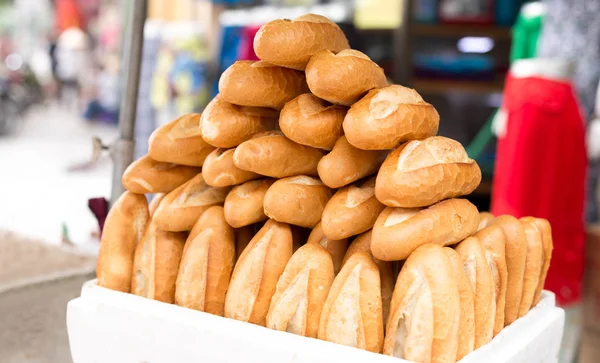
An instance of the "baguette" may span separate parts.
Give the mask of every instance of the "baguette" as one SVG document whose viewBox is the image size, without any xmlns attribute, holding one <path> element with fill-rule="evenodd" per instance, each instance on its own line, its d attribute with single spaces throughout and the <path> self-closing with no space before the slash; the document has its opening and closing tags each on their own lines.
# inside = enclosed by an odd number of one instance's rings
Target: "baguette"
<svg viewBox="0 0 600 363">
<path fill-rule="evenodd" d="M 502 228 L 505 238 L 505 250 L 508 275 L 505 308 L 505 318 L 504 325 L 507 326 L 511 324 L 518 318 L 518 314 L 523 291 L 523 282 L 526 263 L 527 251 L 527 243 L 523 227 L 519 220 L 514 217 L 507 215 L 496 217 L 493 224 Z"/>
<path fill-rule="evenodd" d="M 135 161 L 125 170 L 122 179 L 122 183 L 125 189 L 137 194 L 156 193 L 169 193 L 201 172 L 201 168 L 174 164 L 155 161 L 147 155 Z"/>
<path fill-rule="evenodd" d="M 508 273 L 506 259 L 505 237 L 501 227 L 495 225 L 491 225 L 479 231 L 474 235 L 481 243 L 485 252 L 488 264 L 492 272 L 492 276 L 494 281 L 495 289 L 494 293 L 496 305 L 496 312 L 493 335 L 495 336 L 503 329 L 504 325 L 506 297 L 506 293 L 508 278 Z"/>
<path fill-rule="evenodd" d="M 150 217 L 152 217 L 157 209 L 159 205 L 162 200 L 166 195 L 166 193 L 157 193 L 156 195 L 155 193 L 151 201 L 148 206 L 149 213 Z"/>
<path fill-rule="evenodd" d="M 542 272 L 544 261 L 544 256 L 542 239 L 542 235 L 540 230 L 534 222 L 521 219 L 524 229 L 527 245 L 527 254 L 523 285 L 523 292 L 518 314 L 519 317 L 526 315 L 533 306 L 534 296 L 536 292 Z"/>
<path fill-rule="evenodd" d="M 257 135 L 251 139 L 239 145 L 234 154 L 234 163 L 238 168 L 254 172 L 263 175 L 276 178 L 283 178 L 302 174 L 314 176 L 318 176 L 317 167 L 319 160 L 323 157 L 323 153 L 317 149 L 298 144 L 288 139 L 281 132 L 269 132 Z"/>
<path fill-rule="evenodd" d="M 235 236 L 236 250 L 236 262 L 244 250 L 248 245 L 255 234 L 255 225 L 248 225 L 243 227 L 234 229 Z"/>
<path fill-rule="evenodd" d="M 282 109 L 285 103 L 308 91 L 304 73 L 294 70 L 280 67 L 261 61 L 237 61 L 221 75 L 219 82 L 219 97 L 225 101 L 234 104 L 244 106 L 272 108 L 278 110 Z"/>
<path fill-rule="evenodd" d="M 336 142 L 332 151 L 321 159 L 318 164 L 318 174 L 322 181 L 331 188 L 339 188 L 372 174 L 377 173 L 386 156 L 386 152 L 360 150 L 349 144 L 345 136 L 341 136 Z"/>
<path fill-rule="evenodd" d="M 341 239 L 360 234 L 371 229 L 384 207 L 376 198 L 374 190 L 375 182 L 375 177 L 344 187 L 336 192 L 326 205 L 322 215 L 322 226 L 324 234 L 329 238 L 334 239 Z"/>
<path fill-rule="evenodd" d="M 311 56 L 322 50 L 328 50 L 336 52 L 349 48 L 348 41 L 339 26 L 325 17 L 313 14 L 306 14 L 291 20 L 274 20 L 262 26 L 257 33 L 254 39 L 254 49 L 257 55 L 261 60 L 284 67 L 304 71 Z"/>
<path fill-rule="evenodd" d="M 148 155 L 154 160 L 167 163 L 192 166 L 202 166 L 205 158 L 214 148 L 205 141 L 201 135 L 200 122 L 200 114 L 191 113 L 182 116 L 169 123 L 158 128 L 152 133 L 148 141 L 149 147 Z"/>
<path fill-rule="evenodd" d="M 451 261 L 443 248 L 437 245 L 427 244 L 415 250 L 407 260 L 397 279 L 392 300 L 385 341 L 383 350 L 383 354 L 417 362 L 448 363 L 455 363 L 458 350 L 461 306 L 457 283 L 454 277 L 455 273 Z"/>
<path fill-rule="evenodd" d="M 173 303 L 175 295 L 176 281 L 180 262 L 186 240 L 187 234 L 182 232 L 169 232 L 158 229 L 154 223 L 150 223 L 147 228 L 143 237 L 136 248 L 133 266 L 131 293 L 136 295 L 151 299 L 168 303 Z"/>
<path fill-rule="evenodd" d="M 357 348 L 377 353 L 381 352 L 384 337 L 382 315 L 380 278 L 377 266 L 373 260 L 367 253 L 358 252 L 351 256 L 335 279 L 332 285 L 321 314 L 318 335 L 319 339 Z"/>
<path fill-rule="evenodd" d="M 346 263 L 351 256 L 358 252 L 364 252 L 370 255 L 374 260 L 379 270 L 381 287 L 382 309 L 382 313 L 384 328 L 387 323 L 391 300 L 393 294 L 395 279 L 392 262 L 382 261 L 372 257 L 370 245 L 371 245 L 372 231 L 368 231 L 355 238 L 348 248 L 345 254 L 342 262 L 342 266 Z"/>
<path fill-rule="evenodd" d="M 234 231 L 225 220 L 222 206 L 213 206 L 208 209 L 198 220 L 191 231 L 184 248 L 176 282 L 175 299 L 175 304 L 192 309 L 202 311 L 223 317 L 225 297 L 235 261 L 235 244 Z"/>
<path fill-rule="evenodd" d="M 232 148 L 249 139 L 255 134 L 272 130 L 276 127 L 277 123 L 278 115 L 277 111 L 267 108 L 238 106 L 228 102 L 217 96 L 207 105 L 200 120 L 200 125 L 202 136 L 206 142 L 214 146 L 224 148 Z"/>
<path fill-rule="evenodd" d="M 458 348 L 456 361 L 460 361 L 465 356 L 474 350 L 475 342 L 475 317 L 474 296 L 465 273 L 462 260 L 456 251 L 449 247 L 444 247 L 444 250 L 448 256 L 452 265 L 454 273 L 454 277 L 456 280 L 459 294 L 460 306 L 460 320 L 458 334 Z"/>
<path fill-rule="evenodd" d="M 479 240 L 475 237 L 468 237 L 456 246 L 455 249 L 462 261 L 465 274 L 474 297 L 475 350 L 492 341 L 496 314 L 495 291 L 495 286 L 491 270 L 488 264 L 484 248 Z"/>
<path fill-rule="evenodd" d="M 230 188 L 224 188 L 212 187 L 206 184 L 201 173 L 192 179 L 179 187 L 165 196 L 158 207 L 153 217 L 158 228 L 168 231 L 190 231 L 198 219 L 208 208 L 215 205 L 219 205 L 223 203 Z"/>
<path fill-rule="evenodd" d="M 291 257 L 277 284 L 276 290 L 273 296 L 266 319 L 266 327 L 276 330 L 289 332 L 298 335 L 316 338 L 322 309 L 334 278 L 333 262 L 331 256 L 321 247 L 315 244 L 308 244 L 299 248 Z"/>
<path fill-rule="evenodd" d="M 301 175 L 282 179 L 275 182 L 266 192 L 263 205 L 265 214 L 270 218 L 279 221 L 307 228 L 313 228 L 320 222 L 322 213 L 326 205 L 332 194 L 330 189 L 322 183 L 319 179 Z"/>
<path fill-rule="evenodd" d="M 535 224 L 541 232 L 543 248 L 543 252 L 544 262 L 541 273 L 538 285 L 535 291 L 533 302 L 534 306 L 538 304 L 540 300 L 542 291 L 543 290 L 552 257 L 553 246 L 552 231 L 550 223 L 545 219 L 541 218 L 527 217 L 523 217 L 522 220 Z"/>
<path fill-rule="evenodd" d="M 347 110 L 346 108 L 330 104 L 309 93 L 299 96 L 286 104 L 282 110 L 279 121 L 280 130 L 291 140 L 300 144 L 322 149 L 328 150 L 332 149 L 337 139 L 342 136 L 342 123 Z"/>
<path fill-rule="evenodd" d="M 343 124 L 344 132 L 351 144 L 358 148 L 368 150 L 381 150 L 392 149 L 404 142 L 411 140 L 420 140 L 436 135 L 439 127 L 439 115 L 433 106 L 423 100 L 421 96 L 414 90 L 398 85 L 391 85 L 386 87 L 370 91 L 364 98 L 352 105 L 345 118 Z"/>
<path fill-rule="evenodd" d="M 202 174 L 206 184 L 216 187 L 223 187 L 241 184 L 247 181 L 259 178 L 259 175 L 250 171 L 239 169 L 233 162 L 233 156 L 236 149 L 226 149 L 218 148 L 209 154 L 202 169 Z"/>
<path fill-rule="evenodd" d="M 334 268 L 335 275 L 337 275 L 341 269 L 343 259 L 348 247 L 348 240 L 346 239 L 335 240 L 327 238 L 324 234 L 320 223 L 318 223 L 313 229 L 308 238 L 307 244 L 314 244 L 319 245 L 331 254 Z"/>
<path fill-rule="evenodd" d="M 454 244 L 475 233 L 479 220 L 479 215 L 476 207 L 465 199 L 448 199 L 427 208 L 417 208 L 409 209 L 388 207 L 380 214 L 374 225 L 371 248 L 374 256 L 380 260 L 389 261 L 401 260 L 405 259 L 419 246 L 430 243 L 445 246 Z"/>
<path fill-rule="evenodd" d="M 259 325 L 265 326 L 266 318 L 272 297 L 275 292 L 277 283 L 286 265 L 292 254 L 292 235 L 288 225 L 270 219 L 253 238 L 242 253 L 235 266 L 228 289 L 225 304 L 224 316 L 230 318 Z"/>
<path fill-rule="evenodd" d="M 306 67 L 306 81 L 311 92 L 318 97 L 335 104 L 349 106 L 355 103 L 371 89 L 387 86 L 387 80 L 383 70 L 366 55 L 358 50 L 346 49 L 335 54 L 328 50 L 320 51 L 312 56 Z"/>
<path fill-rule="evenodd" d="M 135 194 L 126 191 L 118 199 L 108 213 L 103 229 L 96 271 L 99 286 L 122 292 L 130 292 L 131 288 L 133 261 L 136 247 L 143 236 L 149 219 L 148 203 L 144 195 Z"/>
<path fill-rule="evenodd" d="M 480 223 L 478 228 L 478 232 L 479 231 L 493 224 L 495 217 L 494 215 L 488 212 L 480 212 Z"/>
<path fill-rule="evenodd" d="M 225 215 L 227 221 L 233 228 L 238 228 L 260 222 L 268 219 L 264 212 L 263 203 L 265 195 L 268 189 L 275 181 L 275 179 L 261 179 L 247 182 L 233 188 L 227 196 L 224 203 Z"/>
<path fill-rule="evenodd" d="M 469 194 L 478 186 L 481 180 L 481 172 L 476 162 L 469 158 L 461 144 L 454 140 L 439 136 L 435 136 L 422 141 L 416 140 L 404 144 L 388 155 L 377 176 L 375 191 L 378 199 L 387 206 L 409 208 L 429 206 L 445 199 L 457 197 Z"/>
</svg>

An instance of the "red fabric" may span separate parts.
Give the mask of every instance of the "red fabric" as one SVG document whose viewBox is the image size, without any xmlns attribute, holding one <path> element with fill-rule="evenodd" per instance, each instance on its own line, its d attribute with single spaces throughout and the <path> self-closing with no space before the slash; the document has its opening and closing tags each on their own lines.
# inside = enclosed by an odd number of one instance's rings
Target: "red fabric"
<svg viewBox="0 0 600 363">
<path fill-rule="evenodd" d="M 238 60 L 253 60 L 258 61 L 259 59 L 254 51 L 253 42 L 254 38 L 260 27 L 245 27 L 241 33 L 241 37 L 240 42 L 238 46 Z"/>
<path fill-rule="evenodd" d="M 584 262 L 585 240 L 584 215 L 586 160 L 584 124 L 573 88 L 570 84 L 539 78 L 513 78 L 509 75 L 506 82 L 504 108 L 508 115 L 506 136 L 498 140 L 492 199 L 492 213 L 496 215 L 509 214 L 516 217 L 533 216 L 548 219 L 552 225 L 554 246 L 551 266 L 546 282 L 546 288 L 556 293 L 558 302 L 563 306 L 580 301 Z"/>
<path fill-rule="evenodd" d="M 96 218 L 98 222 L 100 235 L 101 237 L 103 230 L 104 226 L 109 210 L 109 205 L 108 201 L 104 198 L 94 198 L 88 200 L 88 206 Z"/>
<path fill-rule="evenodd" d="M 85 25 L 84 20 L 82 15 L 78 4 L 76 0 L 56 0 L 55 5 L 55 24 L 56 28 L 60 34 L 67 29 L 73 27 L 83 29 Z"/>
</svg>

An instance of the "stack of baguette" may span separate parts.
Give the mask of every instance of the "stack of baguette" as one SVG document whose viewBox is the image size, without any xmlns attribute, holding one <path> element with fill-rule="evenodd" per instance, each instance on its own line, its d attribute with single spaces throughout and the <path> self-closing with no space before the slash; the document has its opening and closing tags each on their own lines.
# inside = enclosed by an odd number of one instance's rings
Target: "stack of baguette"
<svg viewBox="0 0 600 363">
<path fill-rule="evenodd" d="M 260 62 L 237 61 L 220 77 L 219 94 L 201 114 L 187 114 L 156 130 L 149 139 L 149 154 L 134 162 L 123 175 L 124 193 L 110 211 L 103 233 L 97 271 L 100 286 L 275 329 L 420 362 L 455 362 L 489 341 L 504 328 L 538 303 L 552 254 L 551 227 L 545 219 L 489 216 L 461 197 L 471 193 L 481 181 L 481 171 L 459 142 L 437 135 L 440 115 L 415 90 L 387 83 L 383 70 L 360 51 L 352 50 L 339 26 L 323 17 L 310 14 L 291 20 L 277 20 L 262 26 L 253 43 Z M 144 193 L 156 194 L 149 206 Z"/>
</svg>

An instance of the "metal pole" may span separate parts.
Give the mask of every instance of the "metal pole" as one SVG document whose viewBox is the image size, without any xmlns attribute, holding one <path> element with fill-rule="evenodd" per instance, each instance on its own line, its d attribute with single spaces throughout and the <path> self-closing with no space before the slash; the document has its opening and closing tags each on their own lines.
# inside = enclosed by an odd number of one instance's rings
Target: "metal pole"
<svg viewBox="0 0 600 363">
<path fill-rule="evenodd" d="M 129 16 L 123 52 L 124 62 L 124 68 L 122 73 L 125 77 L 125 85 L 120 107 L 119 124 L 119 129 L 120 137 L 111 147 L 110 153 L 113 160 L 113 175 L 111 197 L 111 205 L 124 191 L 121 180 L 124 171 L 133 160 L 134 150 L 135 145 L 134 138 L 135 123 L 142 56 L 144 26 L 147 15 L 147 0 L 130 0 Z"/>
</svg>

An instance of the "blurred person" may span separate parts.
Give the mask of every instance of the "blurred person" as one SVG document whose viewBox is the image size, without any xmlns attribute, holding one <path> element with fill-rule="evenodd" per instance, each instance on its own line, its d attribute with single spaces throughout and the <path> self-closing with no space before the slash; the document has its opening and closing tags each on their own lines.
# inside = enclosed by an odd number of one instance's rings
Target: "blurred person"
<svg viewBox="0 0 600 363">
<path fill-rule="evenodd" d="M 96 80 L 95 96 L 88 104 L 87 108 L 84 113 L 84 118 L 88 120 L 100 120 L 115 124 L 118 122 L 118 118 L 120 102 L 119 93 L 119 71 L 120 65 L 118 56 L 115 53 L 107 57 L 105 63 L 99 67 L 99 71 Z"/>
<path fill-rule="evenodd" d="M 56 55 L 57 65 L 56 75 L 59 82 L 59 97 L 60 103 L 71 108 L 79 109 L 82 102 L 82 90 L 90 85 L 93 73 L 90 44 L 88 36 L 85 32 L 78 28 L 69 28 L 61 33 L 57 40 Z"/>
</svg>

